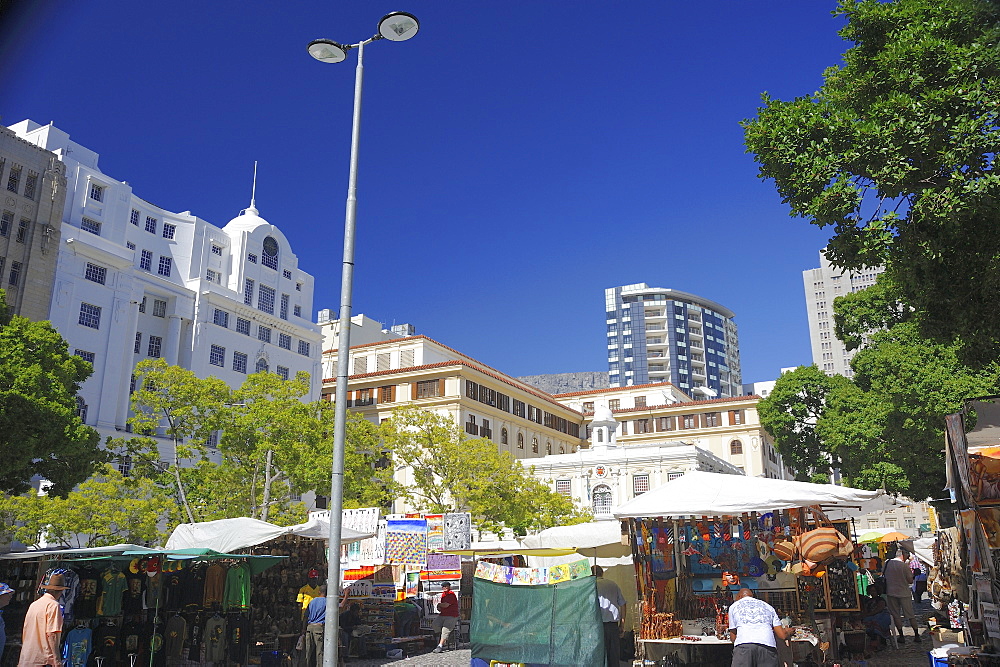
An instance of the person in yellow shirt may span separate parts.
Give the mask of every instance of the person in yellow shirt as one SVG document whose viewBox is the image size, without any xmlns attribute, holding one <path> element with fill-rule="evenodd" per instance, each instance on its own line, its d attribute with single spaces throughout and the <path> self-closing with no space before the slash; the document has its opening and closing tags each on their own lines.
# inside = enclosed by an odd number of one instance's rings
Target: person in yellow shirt
<svg viewBox="0 0 1000 667">
<path fill-rule="evenodd" d="M 301 606 L 301 613 L 304 618 L 309 603 L 315 598 L 325 596 L 318 584 L 319 571 L 315 569 L 311 569 L 308 574 L 308 582 L 298 590 L 296 600 Z"/>
</svg>

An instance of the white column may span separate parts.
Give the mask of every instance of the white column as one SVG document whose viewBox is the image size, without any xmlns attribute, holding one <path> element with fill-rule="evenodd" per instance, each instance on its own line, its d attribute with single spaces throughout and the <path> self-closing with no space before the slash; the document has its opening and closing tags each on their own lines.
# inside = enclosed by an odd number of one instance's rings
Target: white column
<svg viewBox="0 0 1000 667">
<path fill-rule="evenodd" d="M 176 365 L 178 361 L 182 317 L 176 314 L 171 314 L 169 317 L 168 329 L 164 357 L 169 365 Z"/>
<path fill-rule="evenodd" d="M 129 304 L 128 319 L 126 330 L 128 334 L 122 352 L 122 370 L 120 374 L 117 406 L 115 422 L 116 426 L 123 429 L 127 420 L 130 406 L 130 395 L 131 379 L 133 367 L 134 347 L 135 336 L 138 329 L 138 301 L 142 299 L 133 297 Z M 128 344 L 130 340 L 132 344 Z"/>
</svg>

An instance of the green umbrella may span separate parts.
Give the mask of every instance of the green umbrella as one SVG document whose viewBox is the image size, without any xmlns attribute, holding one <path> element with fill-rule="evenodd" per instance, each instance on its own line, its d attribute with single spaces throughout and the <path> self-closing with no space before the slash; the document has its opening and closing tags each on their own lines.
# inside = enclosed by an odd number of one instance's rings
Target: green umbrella
<svg viewBox="0 0 1000 667">
<path fill-rule="evenodd" d="M 857 541 L 860 543 L 869 542 L 876 542 L 880 540 L 884 533 L 880 531 L 870 531 L 858 537 Z"/>
</svg>

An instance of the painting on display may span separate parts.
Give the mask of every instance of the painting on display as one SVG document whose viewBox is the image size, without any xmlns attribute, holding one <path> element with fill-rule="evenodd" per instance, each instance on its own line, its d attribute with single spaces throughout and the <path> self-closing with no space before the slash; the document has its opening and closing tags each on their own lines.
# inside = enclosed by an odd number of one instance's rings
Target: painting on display
<svg viewBox="0 0 1000 667">
<path fill-rule="evenodd" d="M 450 550 L 463 550 L 471 548 L 471 516 L 467 513 L 449 513 L 445 515 L 444 524 L 444 537 L 445 549 Z"/>
<path fill-rule="evenodd" d="M 427 551 L 427 524 L 424 518 L 389 518 L 387 522 L 386 535 L 386 561 L 392 564 L 407 564 L 424 566 L 426 561 Z"/>
</svg>

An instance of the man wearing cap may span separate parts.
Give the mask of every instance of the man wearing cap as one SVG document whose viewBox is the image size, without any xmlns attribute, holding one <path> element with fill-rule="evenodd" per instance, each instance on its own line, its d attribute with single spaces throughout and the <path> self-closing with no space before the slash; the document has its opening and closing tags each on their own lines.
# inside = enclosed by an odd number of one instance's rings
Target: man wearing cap
<svg viewBox="0 0 1000 667">
<path fill-rule="evenodd" d="M 439 614 L 434 623 L 434 631 L 440 631 L 441 635 L 438 646 L 432 651 L 435 653 L 442 653 L 450 635 L 455 629 L 459 621 L 459 605 L 457 597 L 451 590 L 452 586 L 450 582 L 446 581 L 441 584 L 443 590 L 438 609 Z"/>
<path fill-rule="evenodd" d="M 5 626 L 3 615 L 4 608 L 8 605 L 12 598 L 15 590 L 5 583 L 0 583 L 0 658 L 3 655 L 6 641 Z"/>
<path fill-rule="evenodd" d="M 63 621 L 63 616 L 58 601 L 67 588 L 64 576 L 57 572 L 50 575 L 48 579 L 40 588 L 44 591 L 40 598 L 30 605 L 25 616 L 22 635 L 22 647 L 18 667 L 62 667 L 60 644 Z"/>
</svg>

